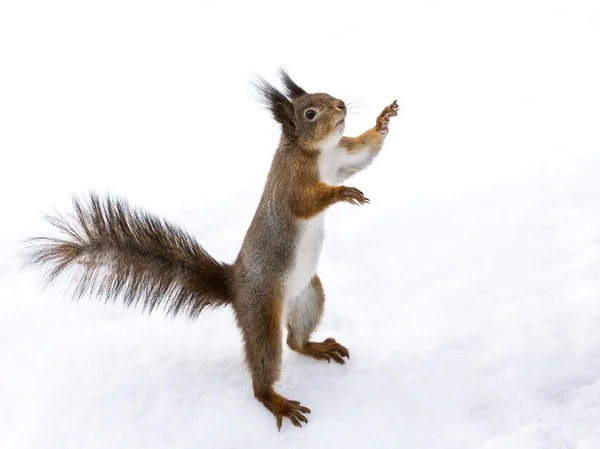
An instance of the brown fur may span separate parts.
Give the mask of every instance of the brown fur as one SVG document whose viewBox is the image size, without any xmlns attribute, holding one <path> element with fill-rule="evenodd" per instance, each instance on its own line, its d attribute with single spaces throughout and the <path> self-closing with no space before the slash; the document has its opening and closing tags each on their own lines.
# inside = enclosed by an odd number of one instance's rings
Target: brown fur
<svg viewBox="0 0 600 449">
<path fill-rule="evenodd" d="M 231 264 L 218 263 L 187 233 L 164 220 L 141 211 L 131 209 L 125 201 L 91 195 L 88 202 L 74 201 L 75 215 L 68 217 L 59 216 L 47 219 L 65 235 L 63 239 L 35 238 L 28 241 L 26 263 L 46 269 L 46 281 L 50 283 L 63 274 L 71 275 L 77 298 L 89 293 L 108 300 L 122 299 L 125 305 L 141 304 L 143 309 L 150 311 L 162 306 L 171 314 L 184 313 L 195 318 L 205 307 L 231 305 L 242 334 L 246 363 L 251 374 L 255 397 L 274 414 L 279 429 L 284 416 L 297 426 L 307 422 L 305 415 L 309 409 L 276 393 L 274 387 L 280 376 L 282 352 L 282 322 L 287 319 L 288 345 L 297 352 L 319 359 L 344 363 L 343 357 L 349 357 L 348 350 L 331 338 L 320 343 L 309 340 L 323 313 L 325 297 L 321 282 L 316 273 L 301 295 L 305 303 L 296 302 L 284 318 L 286 277 L 293 267 L 303 223 L 338 202 L 364 204 L 369 201 L 357 188 L 327 184 L 320 179 L 319 160 L 323 143 L 333 135 L 341 139 L 339 145 L 350 153 L 377 154 L 381 148 L 389 117 L 395 114 L 394 103 L 381 113 L 374 128 L 355 138 L 341 137 L 346 110 L 344 102 L 324 93 L 308 94 L 283 71 L 279 74 L 286 89 L 284 94 L 262 79 L 256 85 L 265 103 L 282 127 L 281 141 L 273 159 L 263 193 L 236 260 Z M 354 173 L 369 164 L 371 159 L 344 166 L 345 175 Z M 306 114 L 309 109 L 317 114 L 311 119 Z"/>
<path fill-rule="evenodd" d="M 41 237 L 29 239 L 26 243 L 25 256 L 26 263 L 45 269 L 45 284 L 52 284 L 60 275 L 69 275 L 76 299 L 88 294 L 107 300 L 122 299 L 126 306 L 141 304 L 142 310 L 151 311 L 161 306 L 170 314 L 184 313 L 193 318 L 208 306 L 216 307 L 231 303 L 229 283 L 231 266 L 215 261 L 189 234 L 166 221 L 145 212 L 132 209 L 125 201 L 108 197 L 102 198 L 92 193 L 87 203 L 77 199 L 73 201 L 75 214 L 69 217 L 59 215 L 45 218 L 67 237 L 63 239 Z"/>
</svg>

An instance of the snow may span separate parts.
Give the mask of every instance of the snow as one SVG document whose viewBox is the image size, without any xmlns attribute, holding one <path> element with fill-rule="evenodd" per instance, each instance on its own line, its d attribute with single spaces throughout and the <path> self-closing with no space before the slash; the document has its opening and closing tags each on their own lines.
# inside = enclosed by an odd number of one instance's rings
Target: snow
<svg viewBox="0 0 600 449">
<path fill-rule="evenodd" d="M 124 0 L 95 3 L 59 1 L 4 2 L 0 7 L 0 148 L 2 152 L 0 183 L 0 447 L 9 449 L 84 448 L 368 448 L 599 448 L 600 440 L 600 7 L 593 1 L 418 2 L 396 1 L 379 4 L 344 2 L 147 2 Z M 255 399 L 242 361 L 240 339 L 229 310 L 206 311 L 198 320 L 172 319 L 85 299 L 73 303 L 60 286 L 42 291 L 38 273 L 19 270 L 17 255 L 22 238 L 49 231 L 40 214 L 69 208 L 70 194 L 83 194 L 90 189 L 117 194 L 186 228 L 218 259 L 233 260 L 257 204 L 278 138 L 278 128 L 256 101 L 250 83 L 256 72 L 272 80 L 280 64 L 308 91 L 325 91 L 351 103 L 346 134 L 354 136 L 372 125 L 378 112 L 397 97 L 401 106 L 381 154 L 369 168 L 345 183 L 360 188 L 372 201 L 366 206 L 335 205 L 328 213 L 319 272 L 327 293 L 326 313 L 315 339 L 334 337 L 352 351 L 346 366 L 315 361 L 285 350 L 280 393 L 313 409 L 308 425 L 298 430 L 287 421 L 279 434 L 273 417 Z"/>
</svg>

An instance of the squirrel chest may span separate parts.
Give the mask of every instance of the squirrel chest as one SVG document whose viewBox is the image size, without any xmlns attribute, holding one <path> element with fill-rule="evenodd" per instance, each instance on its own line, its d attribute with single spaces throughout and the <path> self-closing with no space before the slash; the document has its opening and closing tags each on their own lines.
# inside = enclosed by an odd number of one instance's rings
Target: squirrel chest
<svg viewBox="0 0 600 449">
<path fill-rule="evenodd" d="M 312 218 L 299 220 L 298 227 L 298 235 L 294 259 L 287 276 L 285 289 L 287 298 L 294 298 L 299 296 L 302 291 L 310 282 L 316 271 L 324 239 L 324 219 L 325 211 Z M 335 145 L 323 149 L 319 157 L 318 165 L 320 180 L 331 185 L 338 184 L 337 174 L 339 169 L 340 149 Z"/>
</svg>

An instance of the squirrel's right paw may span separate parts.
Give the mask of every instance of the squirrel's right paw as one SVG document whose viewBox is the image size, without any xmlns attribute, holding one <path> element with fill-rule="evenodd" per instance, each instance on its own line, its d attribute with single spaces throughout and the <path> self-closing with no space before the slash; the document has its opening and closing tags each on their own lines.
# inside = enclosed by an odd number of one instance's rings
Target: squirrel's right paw
<svg viewBox="0 0 600 449">
<path fill-rule="evenodd" d="M 342 186 L 340 194 L 341 200 L 355 205 L 362 205 L 366 203 L 370 203 L 370 200 L 364 196 L 364 194 L 359 190 L 357 188 L 351 187 Z"/>
</svg>

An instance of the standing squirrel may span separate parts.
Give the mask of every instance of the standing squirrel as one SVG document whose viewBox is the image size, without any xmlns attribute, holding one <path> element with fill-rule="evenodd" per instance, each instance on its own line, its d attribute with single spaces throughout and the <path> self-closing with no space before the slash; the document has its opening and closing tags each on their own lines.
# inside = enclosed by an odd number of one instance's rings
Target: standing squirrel
<svg viewBox="0 0 600 449">
<path fill-rule="evenodd" d="M 277 427 L 281 428 L 283 416 L 300 428 L 310 409 L 277 393 L 273 388 L 280 376 L 284 319 L 287 327 L 287 344 L 292 350 L 317 359 L 344 363 L 343 357 L 349 358 L 349 351 L 331 337 L 321 342 L 309 341 L 321 318 L 325 299 L 323 287 L 316 271 L 324 236 L 324 212 L 335 203 L 342 202 L 360 205 L 370 202 L 359 189 L 339 184 L 371 163 L 380 151 L 386 137 L 390 118 L 397 115 L 398 107 L 396 100 L 381 112 L 374 127 L 355 138 L 343 136 L 347 110 L 344 102 L 324 93 L 309 94 L 297 85 L 282 69 L 279 74 L 284 87 L 283 93 L 261 78 L 256 85 L 266 105 L 282 128 L 280 143 L 273 160 L 263 193 L 236 260 L 232 264 L 220 263 L 212 257 L 186 232 L 161 218 L 131 207 L 124 200 L 90 194 L 88 201 L 74 200 L 74 214 L 64 218 L 61 214 L 45 218 L 65 235 L 62 239 L 39 237 L 28 239 L 25 254 L 26 264 L 43 268 L 47 285 L 63 274 L 70 274 L 74 282 L 76 298 L 89 294 L 107 300 L 120 298 L 127 306 L 139 304 L 148 312 L 161 306 L 169 314 L 185 314 L 194 319 L 205 307 L 231 306 L 242 335 L 247 366 L 251 374 L 255 397 L 275 416 Z"/>
</svg>

